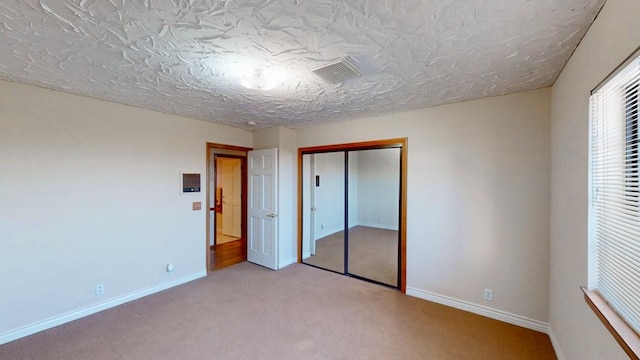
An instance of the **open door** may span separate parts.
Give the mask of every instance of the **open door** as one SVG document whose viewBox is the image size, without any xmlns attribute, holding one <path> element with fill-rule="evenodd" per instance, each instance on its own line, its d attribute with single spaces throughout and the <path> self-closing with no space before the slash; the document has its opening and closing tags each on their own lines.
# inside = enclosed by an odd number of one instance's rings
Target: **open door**
<svg viewBox="0 0 640 360">
<path fill-rule="evenodd" d="M 278 206 L 277 201 L 277 149 L 248 151 L 248 176 L 249 180 L 248 199 L 248 238 L 247 257 L 248 261 L 276 270 L 278 262 L 277 221 Z"/>
</svg>

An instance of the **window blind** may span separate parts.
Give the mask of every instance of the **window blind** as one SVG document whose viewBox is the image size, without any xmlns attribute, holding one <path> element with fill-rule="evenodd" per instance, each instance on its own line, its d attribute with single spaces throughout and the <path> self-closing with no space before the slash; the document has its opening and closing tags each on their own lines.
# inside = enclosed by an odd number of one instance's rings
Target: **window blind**
<svg viewBox="0 0 640 360">
<path fill-rule="evenodd" d="M 590 100 L 590 165 L 589 232 L 589 289 L 598 291 L 609 304 L 636 332 L 640 333 L 640 199 L 639 194 L 640 136 L 638 120 L 640 77 L 640 56 L 637 52 L 611 77 L 592 93 Z"/>
</svg>

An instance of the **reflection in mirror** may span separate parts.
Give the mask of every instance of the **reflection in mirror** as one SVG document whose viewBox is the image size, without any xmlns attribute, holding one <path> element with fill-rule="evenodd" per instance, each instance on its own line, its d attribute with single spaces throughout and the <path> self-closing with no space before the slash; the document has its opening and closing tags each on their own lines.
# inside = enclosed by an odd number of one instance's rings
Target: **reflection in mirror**
<svg viewBox="0 0 640 360">
<path fill-rule="evenodd" d="M 348 172 L 349 206 L 348 254 L 348 273 L 354 275 L 396 287 L 398 286 L 399 213 L 400 205 L 400 148 L 395 148 L 348 151 L 349 174 Z"/>
<path fill-rule="evenodd" d="M 337 272 L 344 273 L 345 253 L 344 230 L 345 188 L 344 184 L 345 178 L 344 162 L 345 158 L 344 152 L 308 154 L 303 155 L 302 173 L 303 207 L 303 236 L 302 257 L 304 263 Z"/>
</svg>

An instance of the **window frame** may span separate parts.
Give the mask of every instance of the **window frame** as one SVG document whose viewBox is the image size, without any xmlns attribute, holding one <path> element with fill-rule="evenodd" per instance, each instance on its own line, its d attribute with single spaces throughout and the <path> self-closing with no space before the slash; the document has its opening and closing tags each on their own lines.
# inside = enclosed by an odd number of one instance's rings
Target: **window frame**
<svg viewBox="0 0 640 360">
<path fill-rule="evenodd" d="M 592 290 L 581 286 L 585 301 L 630 358 L 640 360 L 640 335 L 611 307 L 607 301 L 597 289 Z M 625 170 L 625 188 L 633 190 L 626 190 L 633 193 L 638 193 L 639 187 L 638 183 L 640 172 L 640 124 L 637 110 L 640 110 L 640 81 L 636 81 L 627 85 L 623 93 L 624 98 L 622 102 L 626 108 L 632 107 L 636 109 L 636 113 L 630 117 L 626 112 L 624 116 L 624 139 L 625 147 L 633 146 L 635 152 L 630 157 L 627 153 L 624 159 L 625 167 L 627 162 L 632 161 L 637 165 Z M 593 95 L 630 64 L 640 58 L 640 48 L 638 48 L 596 87 L 591 93 Z M 590 147 L 589 152 L 589 161 L 590 165 L 589 172 L 589 197 L 592 197 L 591 171 L 592 151 Z M 591 199 L 589 205 L 589 234 L 594 230 Z M 590 243 L 589 266 L 589 273 L 591 274 L 595 256 L 591 252 L 591 245 Z M 593 125 L 591 119 L 589 120 L 590 134 Z M 635 210 L 640 212 L 640 204 L 636 203 L 639 208 Z"/>
<path fill-rule="evenodd" d="M 584 294 L 585 301 L 603 324 L 631 359 L 638 360 L 640 355 L 640 338 L 636 332 L 612 309 L 606 301 L 597 291 L 589 290 L 585 287 L 581 287 Z"/>
</svg>

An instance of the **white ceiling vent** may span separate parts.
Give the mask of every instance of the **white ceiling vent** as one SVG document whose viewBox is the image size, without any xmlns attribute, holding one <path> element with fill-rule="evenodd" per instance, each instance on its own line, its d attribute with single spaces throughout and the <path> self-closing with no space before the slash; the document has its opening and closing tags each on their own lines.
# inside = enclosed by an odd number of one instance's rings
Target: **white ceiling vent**
<svg viewBox="0 0 640 360">
<path fill-rule="evenodd" d="M 345 80 L 357 77 L 364 75 L 350 60 L 349 58 L 344 58 L 334 62 L 311 70 L 313 73 L 329 83 L 334 84 L 341 82 Z"/>
</svg>

